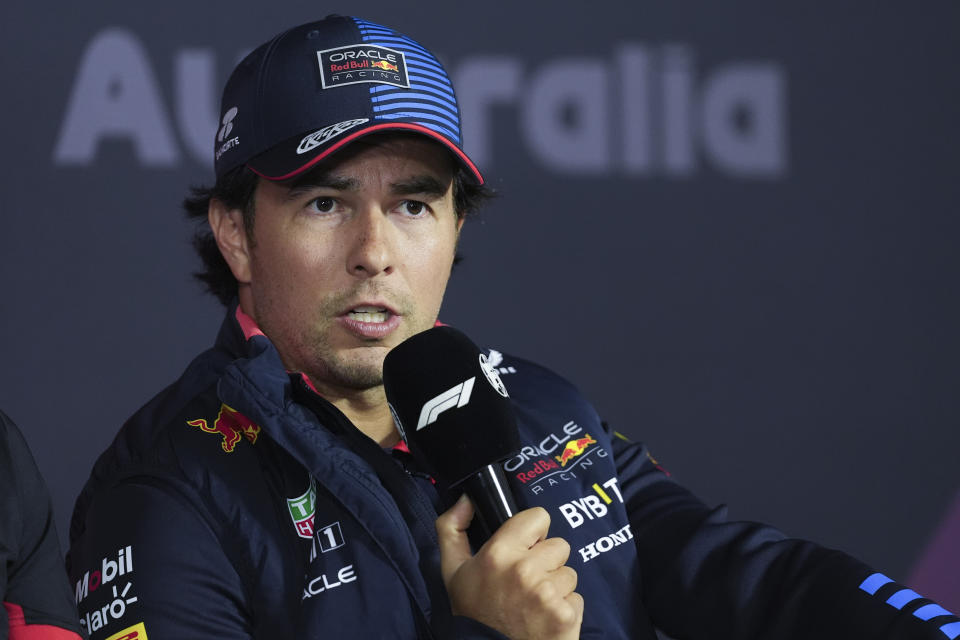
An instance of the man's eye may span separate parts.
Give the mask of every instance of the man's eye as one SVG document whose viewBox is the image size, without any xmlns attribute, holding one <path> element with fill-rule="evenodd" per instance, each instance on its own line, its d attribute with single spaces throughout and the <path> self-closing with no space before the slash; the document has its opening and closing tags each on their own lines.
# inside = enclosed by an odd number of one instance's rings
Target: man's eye
<svg viewBox="0 0 960 640">
<path fill-rule="evenodd" d="M 425 203 L 418 201 L 407 200 L 402 203 L 401 207 L 404 213 L 414 216 L 420 216 L 426 212 L 427 210 Z"/>
<path fill-rule="evenodd" d="M 333 211 L 336 206 L 336 199 L 329 197 L 321 197 L 311 201 L 308 205 L 309 209 L 322 213 L 328 213 Z"/>
</svg>

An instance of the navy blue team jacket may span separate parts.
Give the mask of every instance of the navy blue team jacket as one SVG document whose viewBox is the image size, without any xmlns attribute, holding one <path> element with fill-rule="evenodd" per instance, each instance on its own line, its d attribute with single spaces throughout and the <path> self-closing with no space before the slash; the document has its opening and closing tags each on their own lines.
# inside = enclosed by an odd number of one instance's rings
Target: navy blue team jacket
<svg viewBox="0 0 960 640">
<path fill-rule="evenodd" d="M 451 614 L 440 572 L 434 520 L 457 496 L 441 495 L 402 451 L 384 452 L 309 387 L 303 376 L 286 372 L 278 354 L 264 335 L 244 336 L 233 307 L 213 348 L 195 359 L 180 378 L 135 414 L 98 461 L 75 506 L 68 567 L 83 625 L 93 639 L 198 638 L 503 638 L 483 625 Z M 785 536 L 764 525 L 725 521 L 722 511 L 709 509 L 660 470 L 642 445 L 628 442 L 608 429 L 572 385 L 538 365 L 492 352 L 515 408 L 524 448 L 503 464 L 520 507 L 543 506 L 552 516 L 550 535 L 566 538 L 585 604 L 582 638 L 655 639 L 654 625 L 675 638 L 710 639 L 953 638 L 960 634 L 960 622 L 948 612 L 844 554 Z"/>
</svg>

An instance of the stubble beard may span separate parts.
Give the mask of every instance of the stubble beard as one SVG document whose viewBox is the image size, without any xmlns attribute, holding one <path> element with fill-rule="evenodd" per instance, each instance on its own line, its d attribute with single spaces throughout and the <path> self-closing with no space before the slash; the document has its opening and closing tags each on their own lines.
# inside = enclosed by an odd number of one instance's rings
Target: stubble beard
<svg viewBox="0 0 960 640">
<path fill-rule="evenodd" d="M 352 391 L 369 391 L 383 386 L 383 361 L 389 349 L 415 334 L 428 329 L 434 325 L 439 309 L 425 311 L 408 296 L 391 293 L 377 284 L 368 284 L 362 294 L 356 290 L 335 294 L 319 303 L 313 311 L 314 322 L 299 327 L 281 324 L 275 327 L 270 320 L 278 316 L 291 317 L 289 312 L 275 313 L 280 305 L 270 296 L 258 296 L 253 299 L 253 305 L 260 327 L 278 350 L 287 370 L 305 373 L 322 394 L 325 388 L 334 393 L 337 388 Z M 374 340 L 348 347 L 335 345 L 335 336 L 343 337 L 336 318 L 346 305 L 358 297 L 385 298 L 404 320 L 398 330 L 383 340 Z"/>
<path fill-rule="evenodd" d="M 358 354 L 354 357 L 346 357 L 322 338 L 315 338 L 309 349 L 312 353 L 310 370 L 306 371 L 315 385 L 325 386 L 329 385 L 357 391 L 365 391 L 383 385 L 383 357 L 378 357 L 373 354 Z M 350 351 L 373 349 L 373 347 L 359 347 Z"/>
<path fill-rule="evenodd" d="M 385 340 L 374 340 L 347 347 L 336 344 L 336 336 L 343 340 L 343 336 L 337 327 L 336 314 L 345 304 L 344 300 L 354 298 L 354 294 L 341 294 L 325 300 L 317 311 L 318 322 L 301 328 L 292 343 L 299 346 L 298 362 L 287 363 L 288 367 L 295 367 L 308 375 L 319 391 L 326 387 L 332 391 L 337 388 L 355 391 L 366 391 L 383 386 L 383 360 L 390 347 Z M 415 305 L 405 297 L 389 296 L 391 302 L 405 321 L 397 331 L 404 332 L 399 336 L 402 340 L 433 325 L 418 318 Z M 377 291 L 366 292 L 372 297 L 377 297 Z"/>
</svg>

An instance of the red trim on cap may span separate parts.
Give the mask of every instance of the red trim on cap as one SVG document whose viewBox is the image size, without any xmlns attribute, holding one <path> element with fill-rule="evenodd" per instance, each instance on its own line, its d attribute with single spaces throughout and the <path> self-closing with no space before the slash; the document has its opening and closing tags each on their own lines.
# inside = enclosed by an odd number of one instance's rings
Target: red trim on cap
<svg viewBox="0 0 960 640">
<path fill-rule="evenodd" d="M 299 168 L 282 176 L 269 176 L 259 171 L 248 163 L 248 167 L 259 176 L 269 181 L 281 181 L 290 179 L 302 173 L 347 144 L 361 137 L 377 131 L 388 130 L 411 130 L 428 136 L 442 143 L 447 147 L 469 168 L 481 185 L 484 181 L 479 170 L 463 151 L 445 137 L 426 127 L 411 123 L 387 123 L 374 125 L 352 133 L 334 144 Z"/>
<path fill-rule="evenodd" d="M 81 636 L 76 633 L 57 626 L 42 624 L 27 624 L 22 606 L 7 602 L 3 602 L 8 618 L 9 640 L 81 640 Z"/>
</svg>

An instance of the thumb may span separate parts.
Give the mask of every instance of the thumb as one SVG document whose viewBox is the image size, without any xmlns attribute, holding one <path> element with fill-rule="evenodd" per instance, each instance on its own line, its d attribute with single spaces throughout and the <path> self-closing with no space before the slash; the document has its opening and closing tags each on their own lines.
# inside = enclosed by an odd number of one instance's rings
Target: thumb
<svg viewBox="0 0 960 640">
<path fill-rule="evenodd" d="M 464 493 L 457 502 L 437 519 L 436 526 L 441 557 L 441 570 L 444 582 L 448 587 L 452 578 L 463 563 L 473 557 L 466 531 L 473 518 L 474 512 L 473 505 Z"/>
</svg>

